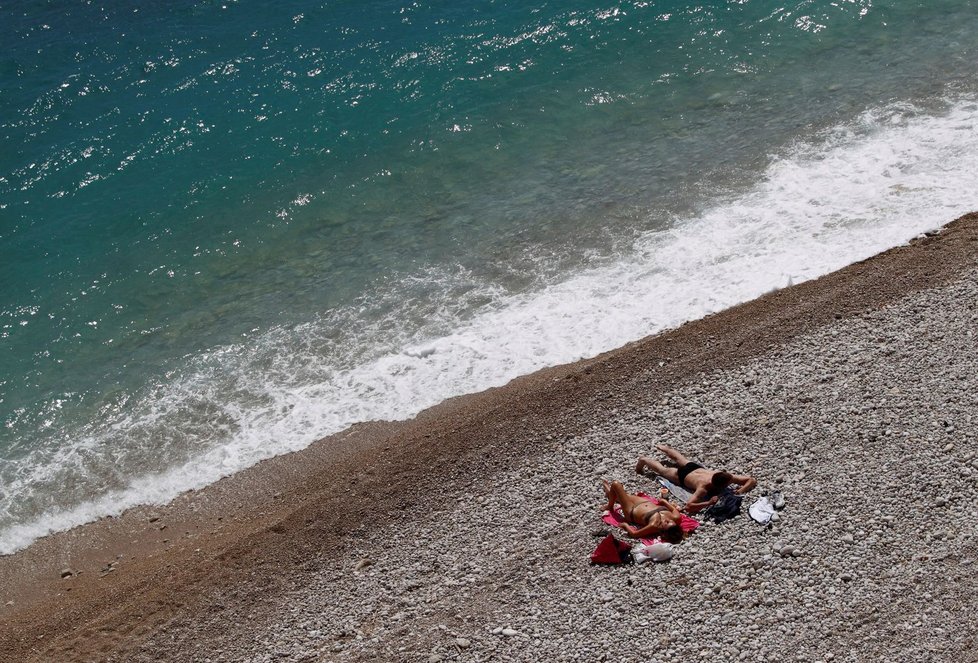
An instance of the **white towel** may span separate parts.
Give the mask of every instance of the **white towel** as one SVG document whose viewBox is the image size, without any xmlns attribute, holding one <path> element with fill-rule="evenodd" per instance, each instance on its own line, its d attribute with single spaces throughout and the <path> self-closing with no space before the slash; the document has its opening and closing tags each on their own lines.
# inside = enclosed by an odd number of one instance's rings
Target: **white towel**
<svg viewBox="0 0 978 663">
<path fill-rule="evenodd" d="M 768 497 L 760 497 L 749 509 L 749 514 L 753 520 L 763 525 L 769 524 L 776 511 L 774 505 Z"/>
</svg>

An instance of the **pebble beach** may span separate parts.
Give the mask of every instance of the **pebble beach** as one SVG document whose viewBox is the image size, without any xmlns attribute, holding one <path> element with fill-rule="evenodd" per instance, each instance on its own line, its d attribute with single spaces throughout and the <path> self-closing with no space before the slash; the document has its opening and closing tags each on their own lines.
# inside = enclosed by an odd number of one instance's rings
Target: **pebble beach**
<svg viewBox="0 0 978 663">
<path fill-rule="evenodd" d="M 306 478 L 277 495 L 262 520 L 147 557 L 65 595 L 55 560 L 25 562 L 36 546 L 0 561 L 0 574 L 27 584 L 44 575 L 48 590 L 0 612 L 0 649 L 3 660 L 210 661 L 806 661 L 973 661 L 976 627 L 973 600 L 978 514 L 973 498 L 978 480 L 978 216 L 969 215 L 936 234 L 867 261 L 585 362 L 541 372 L 498 390 L 452 402 L 366 442 L 326 479 Z M 665 441 L 702 463 L 756 476 L 759 486 L 745 498 L 743 515 L 722 524 L 703 523 L 667 563 L 602 567 L 589 564 L 589 553 L 610 529 L 600 521 L 602 478 L 621 480 L 632 491 L 657 489 L 652 479 L 635 474 L 635 460 Z M 746 507 L 767 492 L 781 491 L 787 501 L 778 521 L 763 527 L 747 517 Z M 164 509 L 149 525 L 144 512 L 124 515 L 122 528 L 134 539 L 170 516 Z M 60 549 L 77 560 L 99 537 L 94 523 L 88 540 L 77 536 Z"/>
<path fill-rule="evenodd" d="M 918 294 L 894 306 L 821 330 L 734 370 L 717 372 L 648 403 L 615 403 L 613 420 L 571 438 L 554 429 L 554 450 L 485 482 L 475 481 L 467 499 L 452 505 L 432 505 L 432 513 L 398 533 L 411 547 L 374 541 L 355 547 L 352 556 L 365 566 L 350 574 L 339 564 L 299 592 L 243 658 L 262 652 L 299 661 L 326 640 L 325 661 L 343 659 L 626 661 L 746 660 L 750 661 L 969 660 L 975 623 L 971 597 L 978 546 L 976 505 L 978 399 L 970 382 L 978 372 L 978 269 L 951 286 Z M 649 451 L 655 441 L 668 441 L 698 458 L 751 473 L 761 481 L 747 504 L 767 490 L 781 490 L 788 498 L 780 521 L 766 528 L 746 517 L 696 530 L 668 564 L 620 568 L 588 568 L 588 553 L 604 530 L 596 516 L 599 478 L 617 478 L 636 491 L 654 485 L 631 472 L 631 459 Z"/>
</svg>

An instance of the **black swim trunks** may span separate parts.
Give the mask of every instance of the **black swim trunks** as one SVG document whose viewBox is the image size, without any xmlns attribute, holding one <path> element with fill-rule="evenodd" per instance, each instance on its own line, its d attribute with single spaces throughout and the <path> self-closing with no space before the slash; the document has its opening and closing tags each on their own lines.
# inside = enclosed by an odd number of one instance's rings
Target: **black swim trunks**
<svg viewBox="0 0 978 663">
<path fill-rule="evenodd" d="M 688 490 L 693 490 L 686 485 L 685 481 L 688 475 L 695 470 L 702 469 L 703 466 L 693 462 L 689 462 L 678 469 L 678 481 L 680 486 Z"/>
</svg>

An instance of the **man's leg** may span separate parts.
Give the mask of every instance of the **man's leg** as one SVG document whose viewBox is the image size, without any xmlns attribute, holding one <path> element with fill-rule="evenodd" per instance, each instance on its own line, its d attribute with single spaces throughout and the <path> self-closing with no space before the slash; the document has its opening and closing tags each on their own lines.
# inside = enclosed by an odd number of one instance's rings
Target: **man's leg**
<svg viewBox="0 0 978 663">
<path fill-rule="evenodd" d="M 676 468 L 667 467 L 658 461 L 647 457 L 640 457 L 636 466 L 636 472 L 640 474 L 644 474 L 646 469 L 650 470 L 654 473 L 674 483 L 678 483 L 678 472 Z"/>
<path fill-rule="evenodd" d="M 659 444 L 655 448 L 671 459 L 680 468 L 690 462 L 684 455 L 677 450 L 665 444 Z"/>
</svg>

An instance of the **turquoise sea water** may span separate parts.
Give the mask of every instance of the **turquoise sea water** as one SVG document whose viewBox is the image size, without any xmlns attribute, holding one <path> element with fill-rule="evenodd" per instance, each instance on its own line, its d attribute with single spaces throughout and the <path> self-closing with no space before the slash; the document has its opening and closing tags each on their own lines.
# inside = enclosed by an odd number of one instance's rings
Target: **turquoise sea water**
<svg viewBox="0 0 978 663">
<path fill-rule="evenodd" d="M 978 1 L 617 2 L 242 2 L 0 2 L 0 553 L 13 551 L 46 533 L 198 486 L 361 420 L 405 418 L 447 397 L 496 385 L 537 368 L 586 356 L 872 254 L 977 207 Z"/>
</svg>

